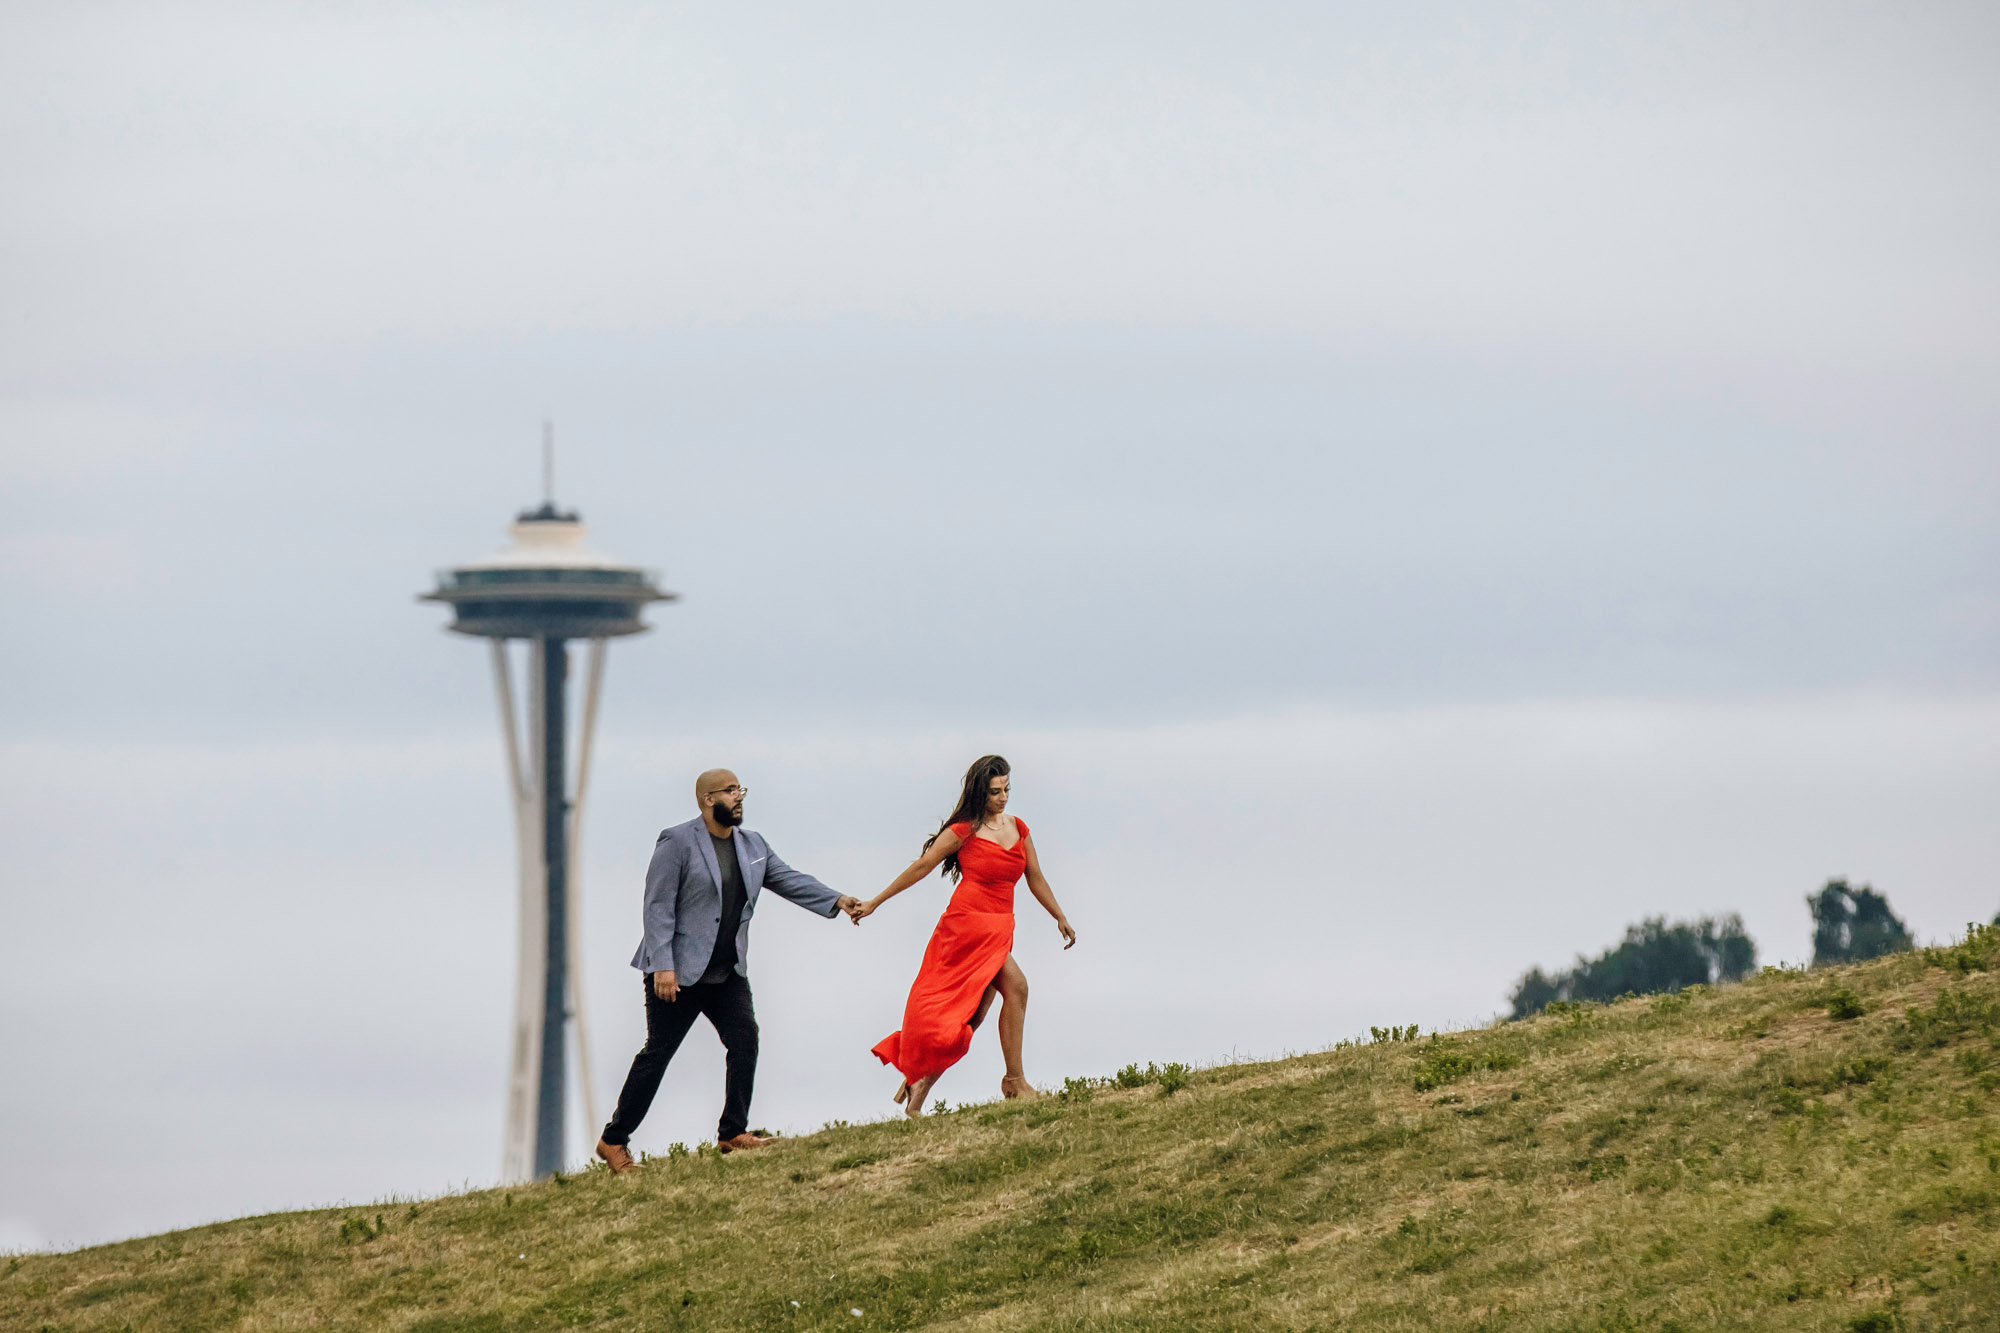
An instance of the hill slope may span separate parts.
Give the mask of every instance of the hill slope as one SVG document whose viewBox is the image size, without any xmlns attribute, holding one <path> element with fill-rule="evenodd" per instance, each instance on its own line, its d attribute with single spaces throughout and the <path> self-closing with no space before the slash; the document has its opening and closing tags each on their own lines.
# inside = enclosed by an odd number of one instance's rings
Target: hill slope
<svg viewBox="0 0 2000 1333">
<path fill-rule="evenodd" d="M 825 1131 L 754 1154 L 656 1159 L 624 1180 L 600 1173 L 401 1206 L 264 1216 L 67 1254 L 0 1261 L 0 1325 L 10 1329 L 611 1329 L 1928 1329 L 2000 1327 L 1999 929 L 1959 944 L 1819 974 L 1770 971 L 1739 986 L 1560 1012 L 1487 1031 L 1351 1046 L 1301 1058 L 1204 1070 L 1171 1094 L 1156 1083 Z"/>
</svg>

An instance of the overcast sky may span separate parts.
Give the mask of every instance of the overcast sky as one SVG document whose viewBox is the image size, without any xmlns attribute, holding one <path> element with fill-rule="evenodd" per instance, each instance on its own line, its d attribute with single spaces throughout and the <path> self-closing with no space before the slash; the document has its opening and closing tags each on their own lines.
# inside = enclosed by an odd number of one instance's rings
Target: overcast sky
<svg viewBox="0 0 2000 1333">
<path fill-rule="evenodd" d="M 0 714 L 0 1248 L 75 1244 L 259 1210 L 489 1182 L 496 1174 L 513 951 L 511 839 L 485 661 L 414 598 L 438 567 L 490 551 L 538 488 L 539 422 L 556 421 L 558 498 L 686 598 L 612 653 L 583 870 L 598 1100 L 609 1102 L 642 1027 L 631 955 L 641 872 L 657 828 L 691 816 L 691 774 L 727 762 L 753 787 L 749 816 L 787 859 L 857 894 L 885 883 L 947 807 L 965 763 L 998 748 L 1082 943 L 1066 956 L 1024 894 L 1019 953 L 1034 983 L 1027 1066 L 1038 1083 L 1145 1059 L 1210 1060 L 1323 1045 L 1377 1023 L 1487 1020 L 1523 969 L 1602 949 L 1640 915 L 1742 911 L 1768 962 L 1808 951 L 1804 895 L 1832 874 L 1873 881 L 1928 939 L 2000 909 L 2000 176 L 2000 17 L 1983 5 L 1069 5 L 13 7 L 0 27 Z M 943 893 L 933 885 L 853 930 L 771 904 L 757 919 L 753 959 L 765 1044 L 754 1121 L 795 1131 L 892 1109 L 868 1046 L 892 1027 Z M 711 1130 L 721 1058 L 706 1030 L 689 1041 L 640 1147 Z M 990 1038 L 939 1089 L 954 1102 L 994 1095 Z"/>
</svg>

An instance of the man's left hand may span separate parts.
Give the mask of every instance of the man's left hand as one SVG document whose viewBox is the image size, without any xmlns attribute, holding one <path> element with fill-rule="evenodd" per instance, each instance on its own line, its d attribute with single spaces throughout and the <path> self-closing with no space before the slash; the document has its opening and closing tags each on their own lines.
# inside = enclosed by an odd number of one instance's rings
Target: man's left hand
<svg viewBox="0 0 2000 1333">
<path fill-rule="evenodd" d="M 847 895 L 841 895 L 837 900 L 837 910 L 846 913 L 857 927 L 860 919 L 857 912 L 861 905 L 860 899 Z"/>
</svg>

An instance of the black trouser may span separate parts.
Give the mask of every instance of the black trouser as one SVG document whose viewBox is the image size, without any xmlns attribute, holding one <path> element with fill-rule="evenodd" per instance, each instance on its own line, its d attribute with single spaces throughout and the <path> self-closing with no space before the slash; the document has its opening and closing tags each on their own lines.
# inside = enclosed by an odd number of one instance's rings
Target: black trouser
<svg viewBox="0 0 2000 1333">
<path fill-rule="evenodd" d="M 697 1017 L 706 1014 L 723 1042 L 726 1053 L 726 1086 L 724 1107 L 718 1126 L 718 1141 L 734 1138 L 748 1129 L 748 1108 L 752 1097 L 758 1050 L 758 1030 L 748 978 L 732 972 L 724 981 L 681 986 L 674 1002 L 662 1001 L 653 990 L 651 973 L 644 976 L 647 1041 L 632 1063 L 612 1119 L 601 1133 L 605 1143 L 625 1146 L 651 1106 L 667 1066 Z"/>
</svg>

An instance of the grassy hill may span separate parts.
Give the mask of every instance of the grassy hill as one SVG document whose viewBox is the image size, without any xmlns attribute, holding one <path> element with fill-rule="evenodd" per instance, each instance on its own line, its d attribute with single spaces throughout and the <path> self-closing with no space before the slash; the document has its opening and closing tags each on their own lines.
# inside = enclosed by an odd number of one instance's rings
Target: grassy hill
<svg viewBox="0 0 2000 1333">
<path fill-rule="evenodd" d="M 977 1104 L 910 1122 L 833 1127 L 755 1154 L 655 1158 L 629 1179 L 594 1171 L 555 1182 L 408 1204 L 258 1217 L 87 1250 L 0 1260 L 0 1326 L 9 1329 L 396 1329 L 427 1333 L 568 1328 L 672 1330 L 809 1329 L 1871 1330 L 2000 1328 L 2000 930 L 1980 929 L 1962 943 L 1819 974 L 1771 970 L 1741 985 L 1566 1010 L 1485 1031 L 1380 1040 L 1287 1060 L 1195 1071 L 1182 1087 L 1138 1071 L 1035 1103 Z"/>
</svg>

